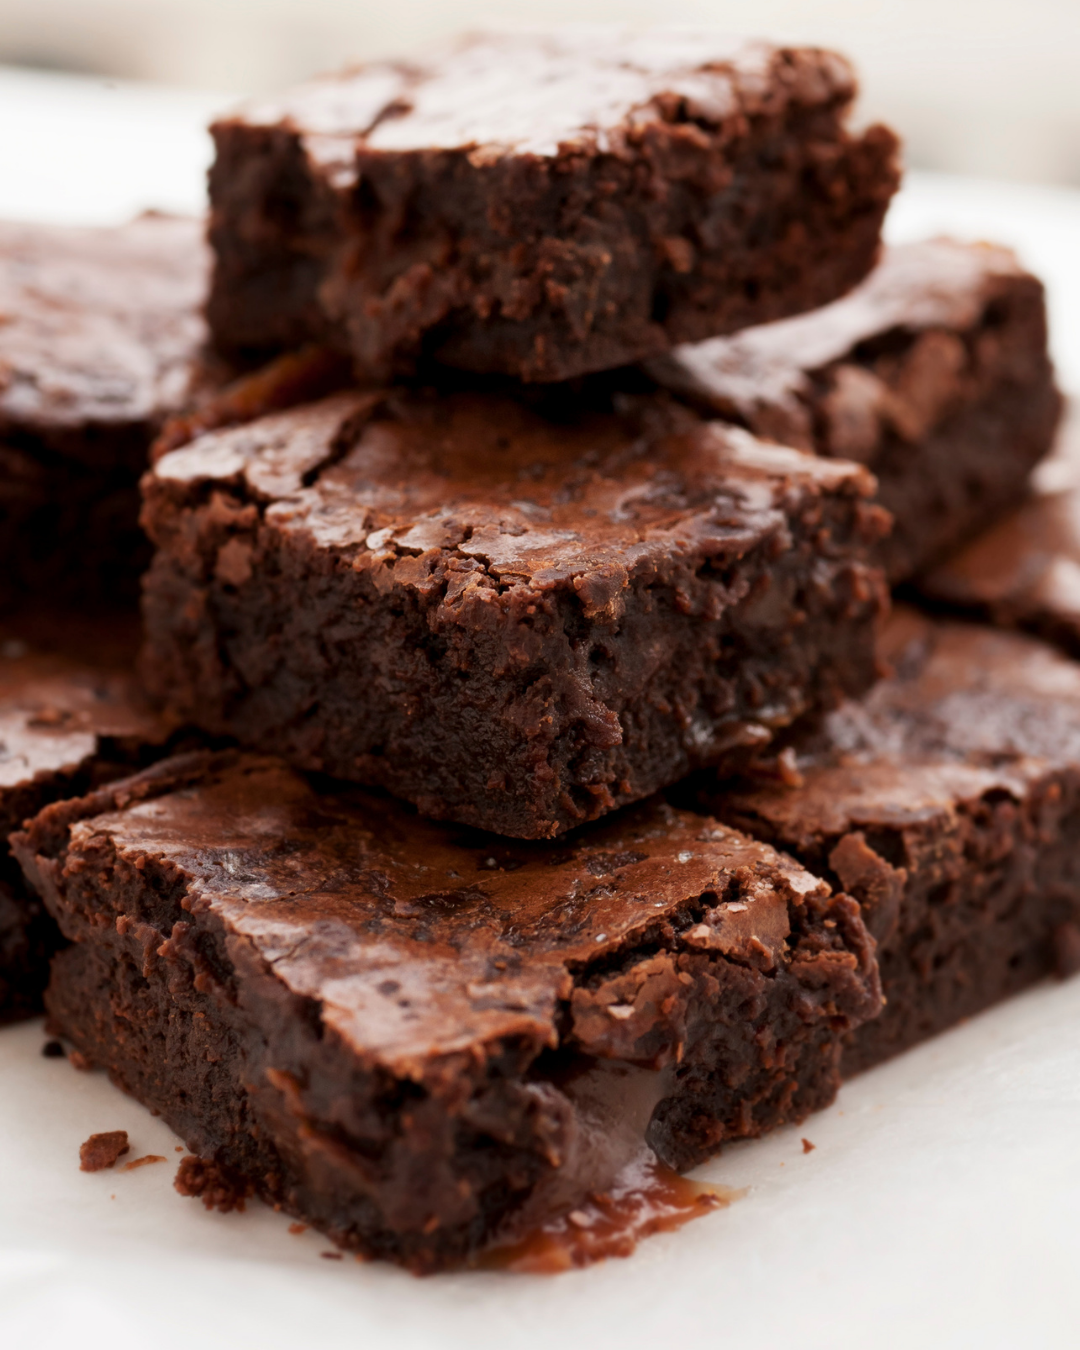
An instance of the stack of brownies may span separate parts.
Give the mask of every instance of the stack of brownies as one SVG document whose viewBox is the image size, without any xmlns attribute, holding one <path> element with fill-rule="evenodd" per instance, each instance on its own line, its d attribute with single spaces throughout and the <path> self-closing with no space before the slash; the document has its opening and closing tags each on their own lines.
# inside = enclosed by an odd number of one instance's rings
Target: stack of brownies
<svg viewBox="0 0 1080 1350">
<path fill-rule="evenodd" d="M 1010 625 L 1080 633 L 1080 602 L 1055 625 L 1049 571 L 1078 567 L 1080 547 L 1042 537 L 1028 567 L 1015 511 L 1059 421 L 1041 286 L 1004 248 L 939 241 L 880 251 L 880 226 L 900 173 L 888 129 L 849 130 L 852 72 L 836 54 L 689 33 L 481 36 L 420 64 L 365 66 L 246 109 L 216 125 L 208 261 L 197 224 L 151 217 L 114 232 L 5 230 L 0 245 L 0 443 L 9 611 L 0 639 L 0 807 L 13 841 L 0 895 L 0 990 L 10 1015 L 45 1004 L 55 1032 L 168 1122 L 189 1145 L 177 1188 L 225 1208 L 255 1193 L 360 1253 L 427 1270 L 479 1259 L 558 1266 L 616 1251 L 708 1202 L 674 1177 L 718 1150 L 829 1104 L 841 1080 L 1049 973 L 1080 962 L 1080 664 Z M 132 672 L 138 624 L 90 603 L 121 597 L 142 570 L 134 487 L 154 557 L 143 579 L 141 685 Z M 1010 535 L 1012 591 L 980 592 L 988 524 Z M 989 614 L 998 628 L 944 615 L 946 606 Z"/>
</svg>

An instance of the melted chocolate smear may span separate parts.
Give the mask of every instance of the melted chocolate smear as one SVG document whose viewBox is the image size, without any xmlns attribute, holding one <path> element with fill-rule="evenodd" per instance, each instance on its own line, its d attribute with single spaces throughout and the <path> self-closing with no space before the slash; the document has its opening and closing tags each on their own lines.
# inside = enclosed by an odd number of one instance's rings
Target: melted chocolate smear
<svg viewBox="0 0 1080 1350">
<path fill-rule="evenodd" d="M 656 1233 L 678 1229 L 686 1223 L 742 1198 L 746 1191 L 687 1179 L 660 1162 L 649 1149 L 625 1167 L 606 1192 L 592 1195 L 569 1213 L 541 1224 L 523 1238 L 485 1253 L 476 1260 L 477 1268 L 549 1275 L 584 1267 L 611 1257 L 629 1257 L 641 1240 Z"/>
</svg>

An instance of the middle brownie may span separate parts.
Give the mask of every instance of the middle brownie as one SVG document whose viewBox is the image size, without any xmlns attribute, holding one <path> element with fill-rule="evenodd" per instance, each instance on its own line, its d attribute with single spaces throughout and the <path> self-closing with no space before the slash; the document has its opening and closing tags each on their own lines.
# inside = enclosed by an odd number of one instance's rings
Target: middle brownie
<svg viewBox="0 0 1080 1350">
<path fill-rule="evenodd" d="M 875 480 L 861 467 L 776 447 L 662 401 L 626 402 L 623 414 L 537 407 L 493 393 L 459 392 L 439 396 L 405 392 L 341 396 L 200 439 L 162 459 L 145 480 L 144 523 L 158 549 L 145 590 L 146 679 L 174 713 L 315 770 L 389 788 L 428 814 L 523 838 L 547 838 L 672 783 L 693 768 L 723 762 L 769 741 L 776 729 L 866 690 L 875 676 L 874 635 L 887 599 L 882 574 L 866 560 L 888 519 L 870 500 Z"/>
</svg>

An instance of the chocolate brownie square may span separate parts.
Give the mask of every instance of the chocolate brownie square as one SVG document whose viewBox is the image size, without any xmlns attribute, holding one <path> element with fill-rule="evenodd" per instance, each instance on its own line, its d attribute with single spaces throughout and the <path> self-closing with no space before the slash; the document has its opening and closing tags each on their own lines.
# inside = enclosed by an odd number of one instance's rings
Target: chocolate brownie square
<svg viewBox="0 0 1080 1350">
<path fill-rule="evenodd" d="M 1039 466 L 1028 491 L 1009 514 L 918 580 L 918 588 L 923 599 L 1005 626 L 1023 628 L 1059 645 L 1071 656 L 1080 658 L 1080 414 L 1074 406 L 1068 413 L 1052 455 Z"/>
<path fill-rule="evenodd" d="M 71 944 L 54 961 L 48 1013 L 82 1054 L 175 1128 L 202 1163 L 184 1165 L 179 1185 L 222 1205 L 253 1191 L 347 1247 L 424 1271 L 446 1266 L 521 1237 L 610 1187 L 644 1156 L 684 1170 L 731 1140 L 755 1136 L 833 1100 L 843 1033 L 880 1009 L 876 963 L 857 905 L 772 850 L 725 827 L 653 800 L 558 843 L 520 844 L 425 821 L 389 798 L 307 780 L 275 759 L 232 753 L 182 755 L 82 799 L 47 808 L 13 840 L 17 855 Z"/>
<path fill-rule="evenodd" d="M 884 512 L 868 502 L 874 482 L 863 468 L 759 443 L 741 429 L 703 422 L 688 410 L 652 399 L 609 413 L 556 403 L 566 416 L 500 394 L 412 392 L 343 395 L 200 439 L 162 458 L 145 480 L 144 523 L 158 550 L 145 584 L 145 677 L 172 715 L 310 769 L 390 789 L 428 814 L 523 838 L 550 837 L 673 783 L 691 769 L 745 754 L 795 719 L 863 692 L 875 679 L 875 627 L 888 599 L 880 570 L 865 561 L 883 529 Z"/>
<path fill-rule="evenodd" d="M 0 1023 L 40 1012 L 49 958 L 60 942 L 57 928 L 25 885 L 19 867 L 9 855 L 6 836 L 47 804 L 67 796 L 80 796 L 97 785 L 128 774 L 166 751 L 168 728 L 145 704 L 132 674 L 139 635 L 132 621 L 51 616 L 47 619 L 8 619 L 0 627 L 0 964 Z"/>
<path fill-rule="evenodd" d="M 894 515 L 894 529 L 881 548 L 890 579 L 896 582 L 920 572 L 1014 505 L 1031 469 L 1049 450 L 1061 407 L 1048 354 L 1044 288 L 1006 248 L 939 240 L 888 248 L 871 276 L 849 295 L 818 311 L 676 350 L 648 363 L 654 379 L 711 413 L 733 419 L 763 438 L 866 464 L 879 479 L 879 501 Z"/>
<path fill-rule="evenodd" d="M 216 257 L 208 314 L 217 344 L 230 353 L 328 340 L 352 351 L 359 376 L 380 383 L 425 358 L 472 371 L 550 382 L 620 365 L 692 341 L 819 306 L 841 295 L 868 272 L 877 253 L 881 220 L 898 183 L 897 140 L 881 125 L 854 135 L 846 125 L 856 85 L 847 62 L 833 53 L 675 30 L 640 34 L 596 29 L 478 36 L 418 63 L 365 65 L 251 105 L 216 123 L 210 235 Z"/>
<path fill-rule="evenodd" d="M 886 1007 L 880 1019 L 853 1032 L 843 1058 L 847 1074 L 875 1064 L 1053 972 L 1068 975 L 1080 964 L 1080 667 L 1036 639 L 959 622 L 937 621 L 900 608 L 887 632 L 886 651 L 896 670 L 860 703 L 850 703 L 827 718 L 825 733 L 794 758 L 787 754 L 774 781 L 745 782 L 704 791 L 703 805 L 734 825 L 792 854 L 812 872 L 857 898 L 877 943 Z"/>
<path fill-rule="evenodd" d="M 138 527 L 138 479 L 147 462 L 149 443 L 165 418 L 195 396 L 201 379 L 211 380 L 211 364 L 201 358 L 206 333 L 200 312 L 209 264 L 200 221 L 149 215 L 117 228 L 73 228 L 0 222 L 0 607 L 41 595 L 76 603 L 100 597 L 134 599 L 150 550 Z"/>
</svg>

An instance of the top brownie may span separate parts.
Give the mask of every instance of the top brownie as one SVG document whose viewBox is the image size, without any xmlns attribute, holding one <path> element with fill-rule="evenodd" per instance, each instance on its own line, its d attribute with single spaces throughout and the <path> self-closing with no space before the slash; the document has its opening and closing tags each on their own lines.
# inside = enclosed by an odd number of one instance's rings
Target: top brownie
<svg viewBox="0 0 1080 1350">
<path fill-rule="evenodd" d="M 492 393 L 346 394 L 200 439 L 163 457 L 144 481 L 144 522 L 158 550 L 145 584 L 145 675 L 176 716 L 335 776 L 385 786 L 429 814 L 524 838 L 547 838 L 670 784 L 688 772 L 767 742 L 776 729 L 865 690 L 875 678 L 874 627 L 887 599 L 880 570 L 866 562 L 885 522 L 864 468 L 757 442 L 749 434 L 653 398 L 594 413 L 555 401 L 548 409 Z"/>
<path fill-rule="evenodd" d="M 134 599 L 148 550 L 138 527 L 138 476 L 146 466 L 149 444 L 165 418 L 186 404 L 212 377 L 203 357 L 205 330 L 201 312 L 208 262 L 201 221 L 146 215 L 120 228 L 78 228 L 0 223 L 0 517 L 5 525 L 0 545 L 0 604 L 17 603 L 30 594 L 73 601 L 103 596 Z"/>
<path fill-rule="evenodd" d="M 380 380 L 426 356 L 458 368 L 548 382 L 632 362 L 671 347 L 820 306 L 856 284 L 874 264 L 883 214 L 899 180 L 895 137 L 880 125 L 856 136 L 845 127 L 856 85 L 847 63 L 832 53 L 674 30 L 643 35 L 589 31 L 478 36 L 420 65 L 370 64 L 248 107 L 214 125 L 217 156 L 210 182 L 215 270 L 208 313 L 215 339 L 226 350 L 295 346 L 314 337 L 350 347 L 359 375 Z"/>
<path fill-rule="evenodd" d="M 879 499 L 896 520 L 882 553 L 892 581 L 900 581 L 927 567 L 1013 504 L 1031 468 L 1050 448 L 1061 404 L 1048 352 L 1044 289 L 1007 248 L 940 239 L 889 248 L 868 279 L 845 297 L 820 310 L 674 350 L 647 363 L 652 379 L 709 412 L 733 419 L 765 438 L 866 464 L 879 480 Z"/>
</svg>

